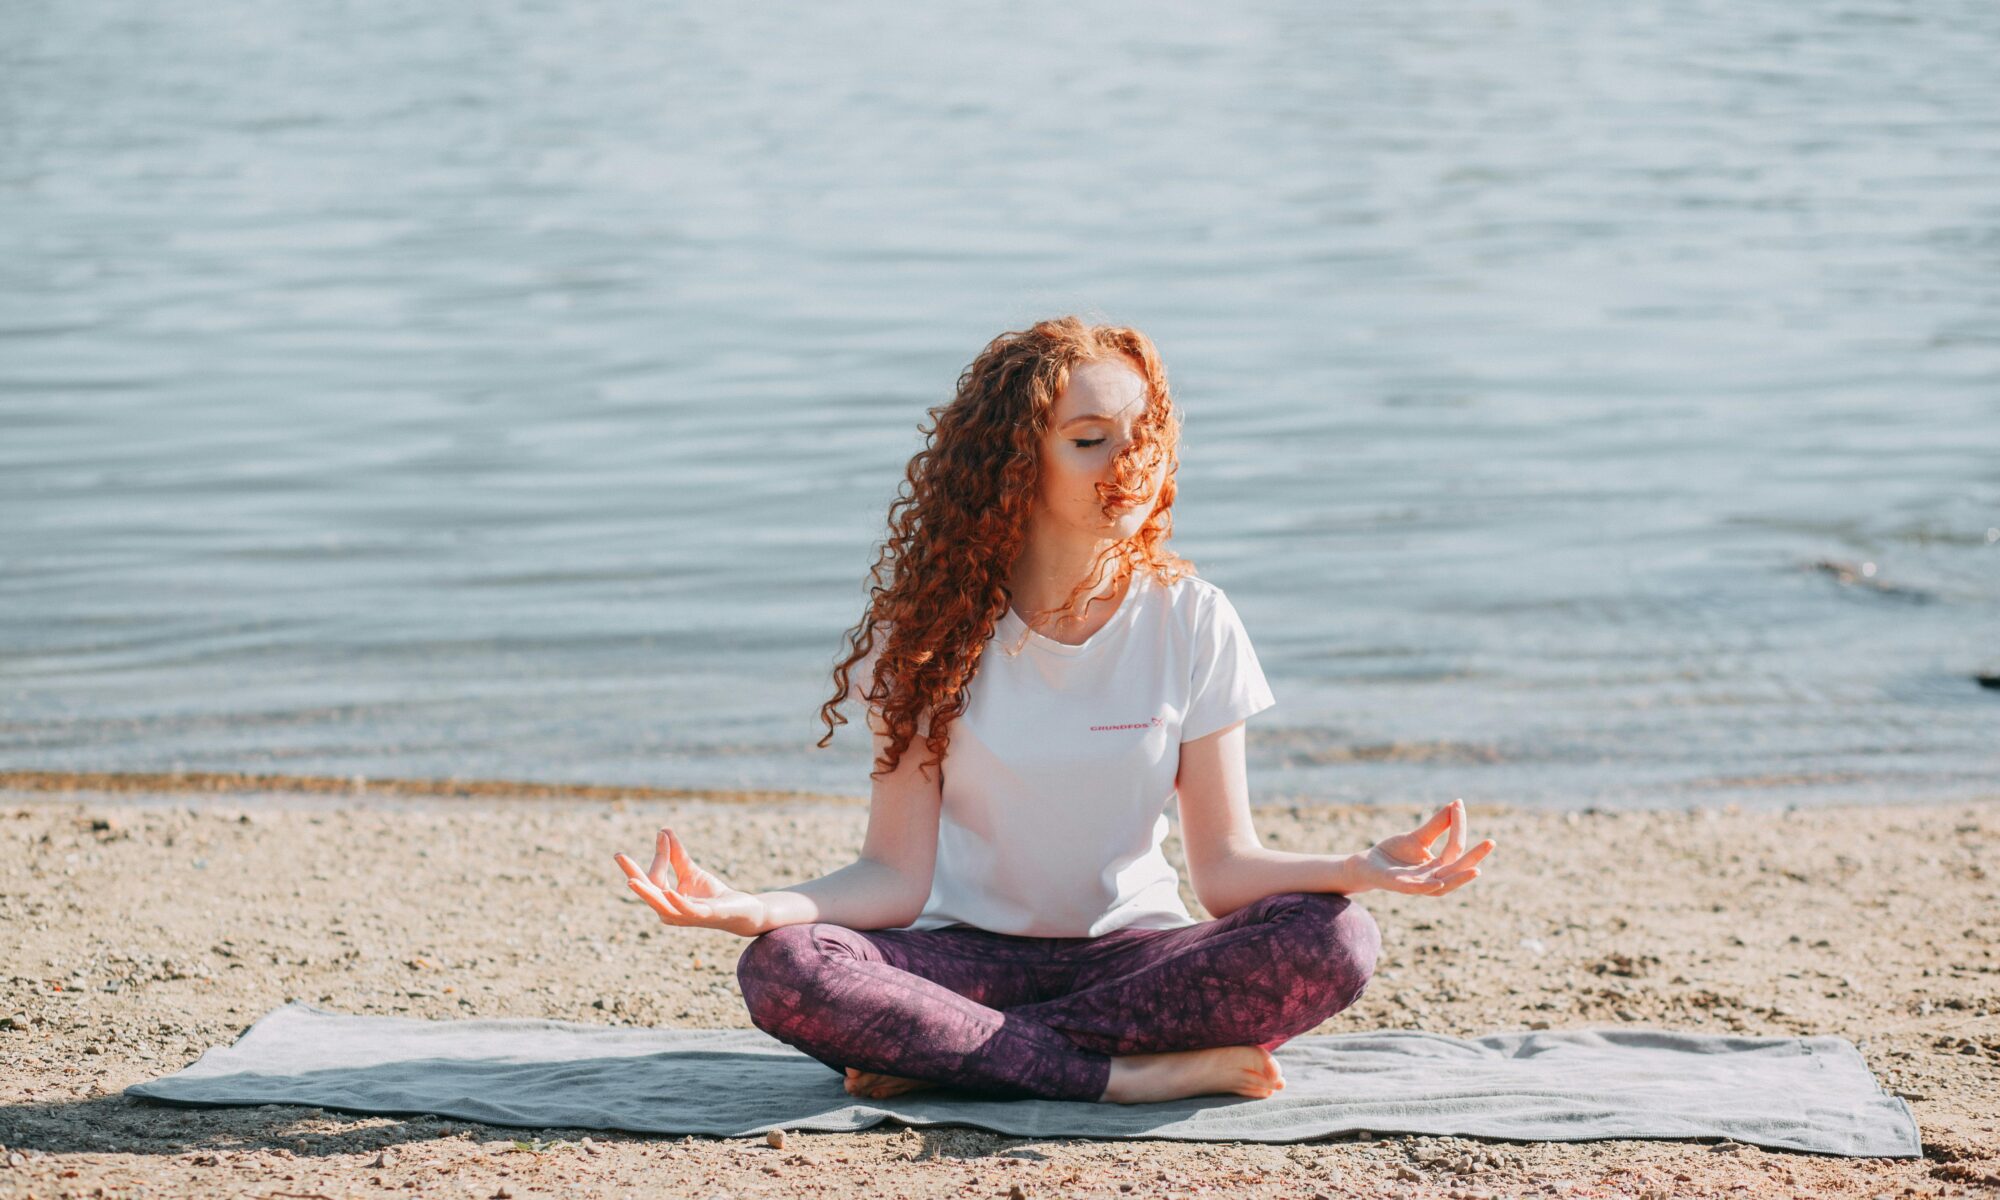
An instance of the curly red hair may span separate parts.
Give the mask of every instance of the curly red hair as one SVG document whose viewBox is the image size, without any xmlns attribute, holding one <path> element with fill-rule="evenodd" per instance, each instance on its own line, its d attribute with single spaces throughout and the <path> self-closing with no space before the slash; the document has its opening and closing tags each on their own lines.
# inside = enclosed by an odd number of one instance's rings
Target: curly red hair
<svg viewBox="0 0 2000 1200">
<path fill-rule="evenodd" d="M 1113 459 L 1115 482 L 1098 484 L 1107 517 L 1121 504 L 1148 502 L 1148 485 L 1163 462 L 1158 494 L 1146 522 L 1129 538 L 1109 545 L 1089 576 L 1057 608 L 1022 614 L 1032 627 L 1051 614 L 1068 612 L 1109 571 L 1121 587 L 1133 570 L 1149 570 L 1165 585 L 1196 570 L 1168 549 L 1180 425 L 1159 355 L 1148 337 L 1130 328 L 1089 324 L 1067 315 L 995 337 L 961 374 L 953 401 L 927 410 L 932 422 L 888 513 L 889 533 L 871 570 L 870 604 L 847 638 L 847 655 L 833 670 L 834 695 L 819 710 L 828 731 L 816 744 L 824 748 L 846 719 L 838 710 L 851 691 L 850 670 L 882 643 L 866 701 L 879 709 L 889 740 L 870 777 L 891 774 L 920 733 L 931 755 L 923 771 L 943 763 L 951 724 L 964 708 L 964 693 L 998 621 L 1010 608 L 1010 574 L 1023 546 L 1040 476 L 1040 446 L 1073 369 L 1086 362 L 1126 360 L 1144 380 L 1147 403 L 1130 443 Z"/>
</svg>

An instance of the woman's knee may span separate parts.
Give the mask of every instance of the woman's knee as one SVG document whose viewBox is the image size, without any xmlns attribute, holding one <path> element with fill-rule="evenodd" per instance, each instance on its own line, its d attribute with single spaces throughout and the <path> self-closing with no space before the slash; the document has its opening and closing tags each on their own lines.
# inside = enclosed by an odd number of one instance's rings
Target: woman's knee
<svg viewBox="0 0 2000 1200">
<path fill-rule="evenodd" d="M 753 1024 L 767 1032 L 785 1023 L 807 1007 L 818 977 L 824 971 L 828 950 L 825 937 L 830 927 L 809 923 L 780 927 L 757 936 L 745 947 L 736 964 L 737 979 Z"/>
<path fill-rule="evenodd" d="M 1381 939 L 1379 927 L 1369 911 L 1348 897 L 1341 896 L 1339 910 L 1330 920 L 1334 953 L 1349 975 L 1349 990 L 1342 1002 L 1343 1008 L 1353 1003 L 1372 979 L 1380 953 Z"/>
<path fill-rule="evenodd" d="M 1335 893 L 1288 893 L 1279 898 L 1290 911 L 1286 918 L 1314 935 L 1311 960 L 1332 990 L 1333 1012 L 1348 1007 L 1356 1001 L 1371 980 L 1380 952 L 1380 930 L 1372 915 L 1350 897 Z"/>
</svg>

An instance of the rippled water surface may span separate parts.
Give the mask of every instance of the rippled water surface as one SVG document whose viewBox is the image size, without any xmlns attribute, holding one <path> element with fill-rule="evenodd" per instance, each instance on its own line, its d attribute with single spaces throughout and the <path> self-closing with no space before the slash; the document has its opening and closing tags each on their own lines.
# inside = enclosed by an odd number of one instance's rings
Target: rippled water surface
<svg viewBox="0 0 2000 1200">
<path fill-rule="evenodd" d="M 2000 792 L 2000 694 L 1974 682 L 2000 665 L 2000 9 L 1984 4 L 1205 6 L 871 6 L 773 11 L 639 2 L 137 6 L 27 0 L 0 9 L 0 769 L 225 769 L 867 791 L 865 745 L 852 725 L 822 751 L 816 711 L 919 422 L 988 337 L 1064 310 L 1140 326 L 1159 342 L 1187 416 L 1175 545 L 1236 600 L 1281 700 L 1250 727 L 1258 798 L 1492 800 L 1548 806 L 1923 799 Z"/>
</svg>

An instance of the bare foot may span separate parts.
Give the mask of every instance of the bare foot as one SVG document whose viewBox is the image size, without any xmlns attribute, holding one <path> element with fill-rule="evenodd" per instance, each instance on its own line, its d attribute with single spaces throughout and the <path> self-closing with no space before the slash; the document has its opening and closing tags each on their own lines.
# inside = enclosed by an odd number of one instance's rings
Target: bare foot
<svg viewBox="0 0 2000 1200">
<path fill-rule="evenodd" d="M 846 1068 L 844 1089 L 850 1094 L 875 1099 L 885 1099 L 909 1092 L 932 1088 L 939 1086 L 933 1082 L 877 1073 L 864 1072 L 854 1068 Z"/>
<path fill-rule="evenodd" d="M 1282 1072 L 1274 1057 L 1260 1046 L 1250 1045 L 1211 1048 L 1191 1051 L 1113 1057 L 1111 1074 L 1102 1101 L 1129 1103 L 1161 1101 L 1208 1094 L 1235 1094 L 1264 1099 L 1285 1086 Z"/>
</svg>

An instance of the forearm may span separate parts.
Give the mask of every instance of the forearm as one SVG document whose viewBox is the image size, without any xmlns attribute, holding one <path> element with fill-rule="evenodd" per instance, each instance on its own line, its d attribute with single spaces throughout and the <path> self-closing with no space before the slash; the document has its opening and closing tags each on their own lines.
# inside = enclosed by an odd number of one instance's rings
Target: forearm
<svg viewBox="0 0 2000 1200">
<path fill-rule="evenodd" d="M 1356 885 L 1352 864 L 1355 855 L 1296 853 L 1257 846 L 1233 850 L 1211 866 L 1195 881 L 1198 898 L 1212 916 L 1219 918 L 1271 895 L 1289 892 L 1346 894 L 1364 889 Z"/>
<path fill-rule="evenodd" d="M 784 889 L 755 894 L 765 906 L 767 917 L 759 933 L 794 924 L 824 922 L 858 930 L 893 928 L 908 924 L 920 911 L 926 896 L 912 896 L 913 888 L 901 873 L 884 863 L 862 857 L 851 864 L 823 876 Z"/>
</svg>

